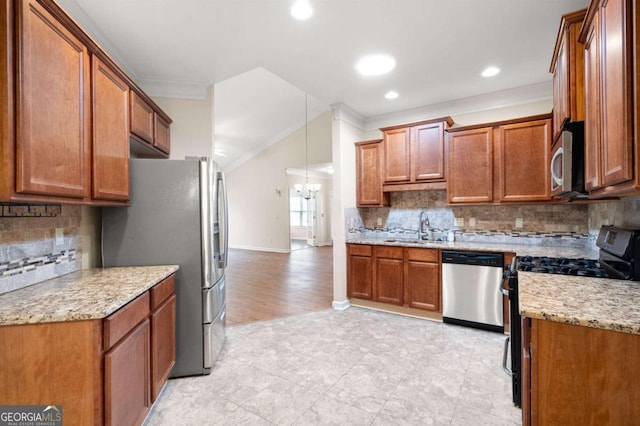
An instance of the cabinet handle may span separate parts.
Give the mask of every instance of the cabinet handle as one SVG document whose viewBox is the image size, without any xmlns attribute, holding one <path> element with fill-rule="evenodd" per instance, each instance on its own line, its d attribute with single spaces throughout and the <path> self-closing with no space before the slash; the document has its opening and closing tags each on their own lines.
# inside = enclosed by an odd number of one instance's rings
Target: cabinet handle
<svg viewBox="0 0 640 426">
<path fill-rule="evenodd" d="M 503 369 L 509 376 L 512 376 L 513 374 L 512 370 L 507 367 L 507 360 L 509 348 L 510 341 L 510 337 L 507 337 L 505 340 L 502 363 Z"/>
</svg>

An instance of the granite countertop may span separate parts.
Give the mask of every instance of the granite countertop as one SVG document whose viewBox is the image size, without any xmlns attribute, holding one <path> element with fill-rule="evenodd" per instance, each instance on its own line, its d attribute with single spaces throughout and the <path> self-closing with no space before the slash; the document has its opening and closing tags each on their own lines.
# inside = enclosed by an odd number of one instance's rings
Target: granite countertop
<svg viewBox="0 0 640 426">
<path fill-rule="evenodd" d="M 0 326 L 52 322 L 98 319 L 105 318 L 179 269 L 178 265 L 162 265 L 157 266 L 122 267 L 82 270 L 11 292 L 0 295 Z"/>
<path fill-rule="evenodd" d="M 379 238 L 359 238 L 355 239 L 348 239 L 345 243 L 352 244 L 381 245 L 410 247 L 433 248 L 448 250 L 461 250 L 495 252 L 510 253 L 515 253 L 519 256 L 540 256 L 595 259 L 599 258 L 599 253 L 597 249 L 592 249 L 571 247 L 501 243 L 471 242 L 456 241 L 452 242 L 425 241 L 419 242 L 410 242 L 415 240 L 408 240 L 387 238 L 383 239 Z"/>
<path fill-rule="evenodd" d="M 520 314 L 527 317 L 622 332 L 632 334 L 640 334 L 640 282 L 600 278 L 545 274 L 518 271 Z"/>
</svg>

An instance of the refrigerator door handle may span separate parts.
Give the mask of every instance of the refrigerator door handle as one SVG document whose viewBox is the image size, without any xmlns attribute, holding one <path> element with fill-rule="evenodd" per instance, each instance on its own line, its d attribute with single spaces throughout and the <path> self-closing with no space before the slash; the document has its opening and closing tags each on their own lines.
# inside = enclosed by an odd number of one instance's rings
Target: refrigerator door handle
<svg viewBox="0 0 640 426">
<path fill-rule="evenodd" d="M 222 211 L 219 212 L 219 219 L 220 223 L 219 238 L 220 256 L 218 260 L 218 267 L 226 269 L 228 257 L 228 205 L 226 184 L 225 177 L 223 172 L 217 172 L 217 183 L 219 186 L 219 197 L 221 197 L 222 205 Z"/>
<path fill-rule="evenodd" d="M 202 269 L 203 279 L 202 288 L 209 288 L 214 284 L 212 281 L 212 270 L 210 262 L 212 251 L 212 241 L 210 237 L 211 233 L 210 224 L 208 220 L 201 220 L 202 252 Z M 208 177 L 208 165 L 206 161 L 202 160 L 200 163 L 200 192 L 201 200 L 200 205 L 202 218 L 207 218 L 211 217 L 210 206 L 210 199 Z"/>
</svg>

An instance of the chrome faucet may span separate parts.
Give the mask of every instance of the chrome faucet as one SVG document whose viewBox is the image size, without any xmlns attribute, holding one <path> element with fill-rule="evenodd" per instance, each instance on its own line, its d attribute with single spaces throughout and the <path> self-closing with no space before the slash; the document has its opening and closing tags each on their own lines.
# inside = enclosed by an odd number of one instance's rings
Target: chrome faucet
<svg viewBox="0 0 640 426">
<path fill-rule="evenodd" d="M 429 225 L 429 221 L 427 215 L 425 211 L 421 211 L 420 213 L 419 222 L 419 234 L 418 236 L 419 240 L 428 240 L 430 235 Z M 425 228 L 426 226 L 426 230 L 425 232 Z"/>
</svg>

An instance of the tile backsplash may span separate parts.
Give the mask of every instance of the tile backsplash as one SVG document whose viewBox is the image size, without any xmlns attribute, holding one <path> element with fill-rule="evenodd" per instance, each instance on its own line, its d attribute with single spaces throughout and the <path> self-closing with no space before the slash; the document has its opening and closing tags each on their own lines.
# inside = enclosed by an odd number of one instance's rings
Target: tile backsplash
<svg viewBox="0 0 640 426">
<path fill-rule="evenodd" d="M 589 233 L 597 236 L 598 231 L 602 225 L 613 225 L 635 229 L 640 229 L 640 195 L 633 197 L 624 197 L 617 201 L 612 201 L 590 204 L 589 207 L 589 222 L 588 220 Z"/>
<path fill-rule="evenodd" d="M 82 213 L 82 206 L 37 206 L 37 208 L 25 206 L 10 206 L 3 205 L 3 213 L 0 217 L 0 294 L 81 269 L 82 257 L 80 228 Z M 56 244 L 56 228 L 61 228 L 63 233 L 62 244 Z"/>
</svg>

